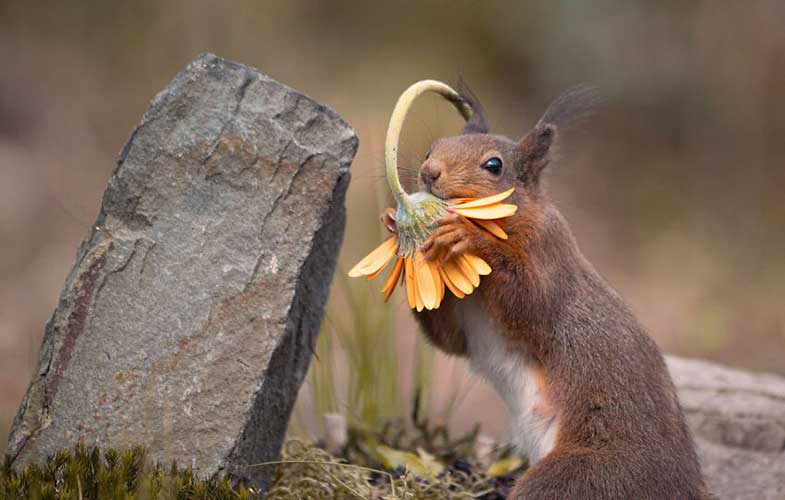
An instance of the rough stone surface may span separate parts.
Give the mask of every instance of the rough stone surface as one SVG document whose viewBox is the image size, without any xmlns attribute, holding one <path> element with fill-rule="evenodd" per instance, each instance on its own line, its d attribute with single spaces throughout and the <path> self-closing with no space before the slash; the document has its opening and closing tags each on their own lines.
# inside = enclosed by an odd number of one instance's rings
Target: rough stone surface
<svg viewBox="0 0 785 500">
<path fill-rule="evenodd" d="M 306 371 L 322 316 L 344 229 L 344 197 L 358 140 L 350 126 L 333 111 L 253 69 L 205 53 L 189 65 L 155 98 L 118 158 L 118 165 L 104 195 L 100 215 L 81 248 L 46 330 L 36 373 L 14 423 L 8 448 L 18 466 L 75 443 L 121 446 L 139 443 L 148 447 L 154 459 L 192 465 L 205 475 L 224 470 L 263 486 L 271 468 L 247 468 L 248 464 L 276 459 L 296 394 Z"/>
<path fill-rule="evenodd" d="M 714 493 L 723 499 L 744 500 L 785 500 L 785 379 L 773 375 L 749 373 L 697 360 L 689 360 L 671 357 L 668 362 L 685 414 L 696 441 L 705 476 Z"/>
</svg>

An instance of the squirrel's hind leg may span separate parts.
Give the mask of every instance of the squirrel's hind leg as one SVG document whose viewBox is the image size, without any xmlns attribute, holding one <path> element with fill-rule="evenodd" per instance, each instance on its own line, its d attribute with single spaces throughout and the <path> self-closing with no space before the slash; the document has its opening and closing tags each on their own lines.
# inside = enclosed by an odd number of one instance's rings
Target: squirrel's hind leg
<svg viewBox="0 0 785 500">
<path fill-rule="evenodd" d="M 645 500 L 671 499 L 678 500 L 714 500 L 703 484 L 688 484 L 675 478 L 660 477 L 645 470 L 645 466 L 636 466 L 633 459 L 626 458 L 616 453 L 583 448 L 567 450 L 556 448 L 516 480 L 514 487 L 508 498 L 512 500 L 626 500 L 630 499 Z"/>
<path fill-rule="evenodd" d="M 596 469 L 595 459 L 589 450 L 565 452 L 555 449 L 518 478 L 508 498 L 512 500 L 547 500 L 596 499 L 617 498 L 609 496 L 607 491 L 603 491 L 603 479 Z"/>
</svg>

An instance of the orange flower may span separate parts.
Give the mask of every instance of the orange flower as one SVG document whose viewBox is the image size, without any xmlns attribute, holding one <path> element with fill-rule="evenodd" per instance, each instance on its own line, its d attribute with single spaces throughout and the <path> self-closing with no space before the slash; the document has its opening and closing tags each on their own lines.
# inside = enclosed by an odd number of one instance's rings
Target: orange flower
<svg viewBox="0 0 785 500">
<path fill-rule="evenodd" d="M 441 264 L 434 261 L 425 261 L 419 251 L 407 252 L 400 248 L 398 235 L 393 235 L 363 259 L 348 272 L 350 277 L 366 276 L 371 279 L 380 274 L 393 258 L 396 257 L 394 266 L 381 290 L 385 295 L 385 302 L 389 299 L 398 283 L 405 285 L 409 306 L 419 311 L 437 309 L 445 296 L 445 287 L 456 297 L 461 298 L 472 293 L 479 285 L 481 276 L 489 275 L 492 270 L 484 260 L 477 256 L 469 254 L 463 254 Z M 471 220 L 501 239 L 508 239 L 502 227 L 502 220 L 516 213 L 517 205 L 500 203 L 512 194 L 514 188 L 486 198 L 451 200 L 448 205 L 455 212 Z"/>
<path fill-rule="evenodd" d="M 448 214 L 448 208 L 454 212 L 473 221 L 497 237 L 507 239 L 501 221 L 515 213 L 517 205 L 500 203 L 511 195 L 514 189 L 483 198 L 467 198 L 445 201 L 425 192 L 407 193 L 400 182 L 397 170 L 397 151 L 401 128 L 408 109 L 417 97 L 426 92 L 436 92 L 452 103 L 465 119 L 470 119 L 473 111 L 467 102 L 454 90 L 442 82 L 430 80 L 423 80 L 412 85 L 401 95 L 393 111 L 388 127 L 385 143 L 385 163 L 387 178 L 393 195 L 398 203 L 397 220 L 397 234 L 391 237 L 370 253 L 349 271 L 349 277 L 367 276 L 369 280 L 378 275 L 395 256 L 395 264 L 382 289 L 387 302 L 399 282 L 405 285 L 409 306 L 418 310 L 438 308 L 444 297 L 446 287 L 457 297 L 461 298 L 473 292 L 480 282 L 480 277 L 491 273 L 491 267 L 480 257 L 468 254 L 459 255 L 442 264 L 425 260 L 419 249 L 435 229 L 435 221 Z"/>
</svg>

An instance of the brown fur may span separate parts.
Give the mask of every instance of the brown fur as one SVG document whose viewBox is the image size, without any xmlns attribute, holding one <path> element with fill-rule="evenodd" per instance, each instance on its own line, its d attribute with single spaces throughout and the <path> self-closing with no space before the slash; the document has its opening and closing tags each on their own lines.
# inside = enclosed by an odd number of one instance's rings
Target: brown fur
<svg viewBox="0 0 785 500">
<path fill-rule="evenodd" d="M 548 163 L 557 130 L 570 119 L 570 108 L 585 112 L 583 98 L 569 95 L 556 102 L 532 131 L 519 142 L 488 133 L 483 113 L 462 135 L 436 140 L 421 168 L 421 187 L 443 198 L 487 196 L 515 186 L 511 202 L 519 205 L 519 212 L 504 224 L 510 239 L 503 241 L 456 214 L 445 217 L 424 248 L 427 258 L 470 251 L 486 260 L 494 270 L 477 289 L 486 312 L 505 328 L 509 349 L 535 359 L 541 367 L 539 385 L 545 396 L 538 410 L 558 416 L 559 429 L 553 450 L 518 479 L 511 498 L 544 500 L 595 499 L 712 499 L 704 484 L 696 454 L 675 391 L 660 351 L 621 299 L 582 255 L 565 221 L 540 186 L 540 173 Z M 462 302 L 448 294 L 439 309 L 415 314 L 431 343 L 451 354 L 467 356 L 467 343 L 457 314 Z M 503 159 L 503 172 L 498 177 L 479 166 L 492 155 Z M 473 96 L 466 100 L 479 107 Z"/>
</svg>

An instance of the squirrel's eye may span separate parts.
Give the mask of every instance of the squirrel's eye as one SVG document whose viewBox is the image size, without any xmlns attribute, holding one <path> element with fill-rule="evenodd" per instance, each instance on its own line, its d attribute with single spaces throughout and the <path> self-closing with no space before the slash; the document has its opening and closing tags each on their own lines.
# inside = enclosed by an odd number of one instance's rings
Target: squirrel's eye
<svg viewBox="0 0 785 500">
<path fill-rule="evenodd" d="M 502 163 L 501 159 L 497 157 L 494 157 L 489 159 L 482 163 L 481 168 L 486 170 L 495 175 L 501 174 L 502 168 Z"/>
</svg>

